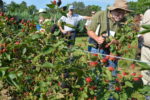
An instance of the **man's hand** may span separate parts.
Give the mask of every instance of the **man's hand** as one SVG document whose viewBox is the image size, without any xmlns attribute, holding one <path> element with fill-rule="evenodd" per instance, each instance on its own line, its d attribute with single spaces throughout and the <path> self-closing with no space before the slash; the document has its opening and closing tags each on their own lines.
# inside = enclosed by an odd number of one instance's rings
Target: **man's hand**
<svg viewBox="0 0 150 100">
<path fill-rule="evenodd" d="M 101 44 L 106 40 L 101 36 L 97 37 L 95 39 L 98 44 Z"/>
<path fill-rule="evenodd" d="M 112 40 L 112 41 L 108 43 L 105 47 L 107 48 L 112 44 L 118 44 L 120 42 L 117 40 Z"/>
<path fill-rule="evenodd" d="M 57 24 L 60 30 L 63 34 L 64 34 L 68 33 L 62 28 L 62 22 L 60 21 L 59 20 Z"/>
<path fill-rule="evenodd" d="M 62 29 L 61 31 L 64 35 L 65 34 L 68 32 Z"/>
<path fill-rule="evenodd" d="M 87 34 L 99 44 L 102 44 L 105 40 L 104 36 L 97 36 L 94 31 L 88 30 Z"/>
<path fill-rule="evenodd" d="M 120 42 L 117 40 L 113 40 L 112 39 L 111 44 L 118 44 Z"/>
</svg>

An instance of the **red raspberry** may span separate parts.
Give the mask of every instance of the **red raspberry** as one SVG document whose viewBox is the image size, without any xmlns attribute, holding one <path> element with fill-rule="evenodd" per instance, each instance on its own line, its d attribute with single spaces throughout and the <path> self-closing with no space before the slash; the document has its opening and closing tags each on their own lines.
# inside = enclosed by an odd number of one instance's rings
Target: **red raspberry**
<svg viewBox="0 0 150 100">
<path fill-rule="evenodd" d="M 122 79 L 122 75 L 121 74 L 117 74 L 117 76 L 118 78 Z"/>
<path fill-rule="evenodd" d="M 115 70 L 114 67 L 110 66 L 111 67 L 108 67 L 109 72 L 110 71 L 114 71 Z"/>
<path fill-rule="evenodd" d="M 83 89 L 84 88 L 80 87 L 80 90 L 83 91 Z"/>
<path fill-rule="evenodd" d="M 140 78 L 141 78 L 144 76 L 142 75 L 137 76 Z"/>
<path fill-rule="evenodd" d="M 18 45 L 21 43 L 18 41 L 16 41 L 15 44 Z"/>
<path fill-rule="evenodd" d="M 93 56 L 98 56 L 98 54 L 93 54 Z"/>
<path fill-rule="evenodd" d="M 96 61 L 91 61 L 93 62 L 89 62 L 89 65 L 93 67 L 94 67 L 99 63 Z"/>
<path fill-rule="evenodd" d="M 133 76 L 134 76 L 137 74 L 135 73 L 130 74 Z"/>
<path fill-rule="evenodd" d="M 89 76 L 88 78 L 87 76 L 86 81 L 88 83 L 92 82 L 92 80 Z"/>
<path fill-rule="evenodd" d="M 117 87 L 115 87 L 116 92 L 117 91 L 121 91 L 121 89 L 118 85 Z"/>
<path fill-rule="evenodd" d="M 126 72 L 121 73 L 125 76 L 129 74 Z"/>
<path fill-rule="evenodd" d="M 131 64 L 130 67 L 132 69 L 136 68 L 135 67 L 135 64 Z"/>
<path fill-rule="evenodd" d="M 104 57 L 101 61 L 102 63 L 106 63 L 107 61 L 106 57 L 105 59 Z"/>
<path fill-rule="evenodd" d="M 140 78 L 136 77 L 132 79 L 135 81 L 139 81 L 139 79 Z"/>
</svg>

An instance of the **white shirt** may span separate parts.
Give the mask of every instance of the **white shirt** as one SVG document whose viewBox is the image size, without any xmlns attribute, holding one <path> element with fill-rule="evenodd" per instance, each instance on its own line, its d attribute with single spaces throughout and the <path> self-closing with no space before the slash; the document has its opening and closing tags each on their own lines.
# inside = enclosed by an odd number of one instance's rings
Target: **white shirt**
<svg viewBox="0 0 150 100">
<path fill-rule="evenodd" d="M 80 15 L 76 14 L 74 14 L 71 16 L 70 17 L 67 13 L 67 17 L 65 16 L 63 16 L 58 20 L 64 22 L 67 24 L 70 24 L 74 26 L 78 26 L 76 25 L 80 22 L 79 21 L 84 19 L 84 17 Z M 64 26 L 64 30 L 67 31 L 74 31 L 76 30 L 67 26 Z"/>
</svg>

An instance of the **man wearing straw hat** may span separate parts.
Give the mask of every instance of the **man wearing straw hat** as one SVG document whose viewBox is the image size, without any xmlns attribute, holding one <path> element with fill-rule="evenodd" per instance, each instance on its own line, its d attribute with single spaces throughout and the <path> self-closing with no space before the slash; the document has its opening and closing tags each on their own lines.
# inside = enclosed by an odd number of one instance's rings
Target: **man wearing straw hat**
<svg viewBox="0 0 150 100">
<path fill-rule="evenodd" d="M 115 4 L 114 2 L 113 6 L 108 7 L 108 10 L 106 11 L 100 11 L 95 14 L 92 18 L 92 22 L 91 23 L 88 27 L 88 32 L 87 32 L 90 38 L 89 43 L 95 46 L 90 46 L 88 47 L 88 51 L 96 53 L 109 54 L 110 54 L 109 49 L 110 48 L 105 48 L 105 46 L 102 46 L 101 50 L 99 45 L 103 45 L 105 42 L 105 38 L 103 37 L 110 36 L 115 36 L 115 34 L 119 28 L 124 24 L 121 24 L 125 22 L 125 17 L 126 13 L 128 13 L 132 11 L 128 9 L 127 1 L 125 0 L 115 0 Z M 117 67 L 117 61 L 109 61 L 109 64 L 107 66 Z M 117 40 L 112 40 L 111 42 L 106 45 L 110 46 L 109 45 L 117 43 Z"/>
</svg>

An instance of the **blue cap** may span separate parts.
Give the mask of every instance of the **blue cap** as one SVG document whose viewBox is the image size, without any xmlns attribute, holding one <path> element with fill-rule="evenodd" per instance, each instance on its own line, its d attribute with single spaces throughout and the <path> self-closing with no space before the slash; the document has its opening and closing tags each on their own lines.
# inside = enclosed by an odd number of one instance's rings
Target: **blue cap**
<svg viewBox="0 0 150 100">
<path fill-rule="evenodd" d="M 74 7 L 73 5 L 72 5 L 70 5 L 68 9 L 70 10 L 75 8 Z"/>
</svg>

